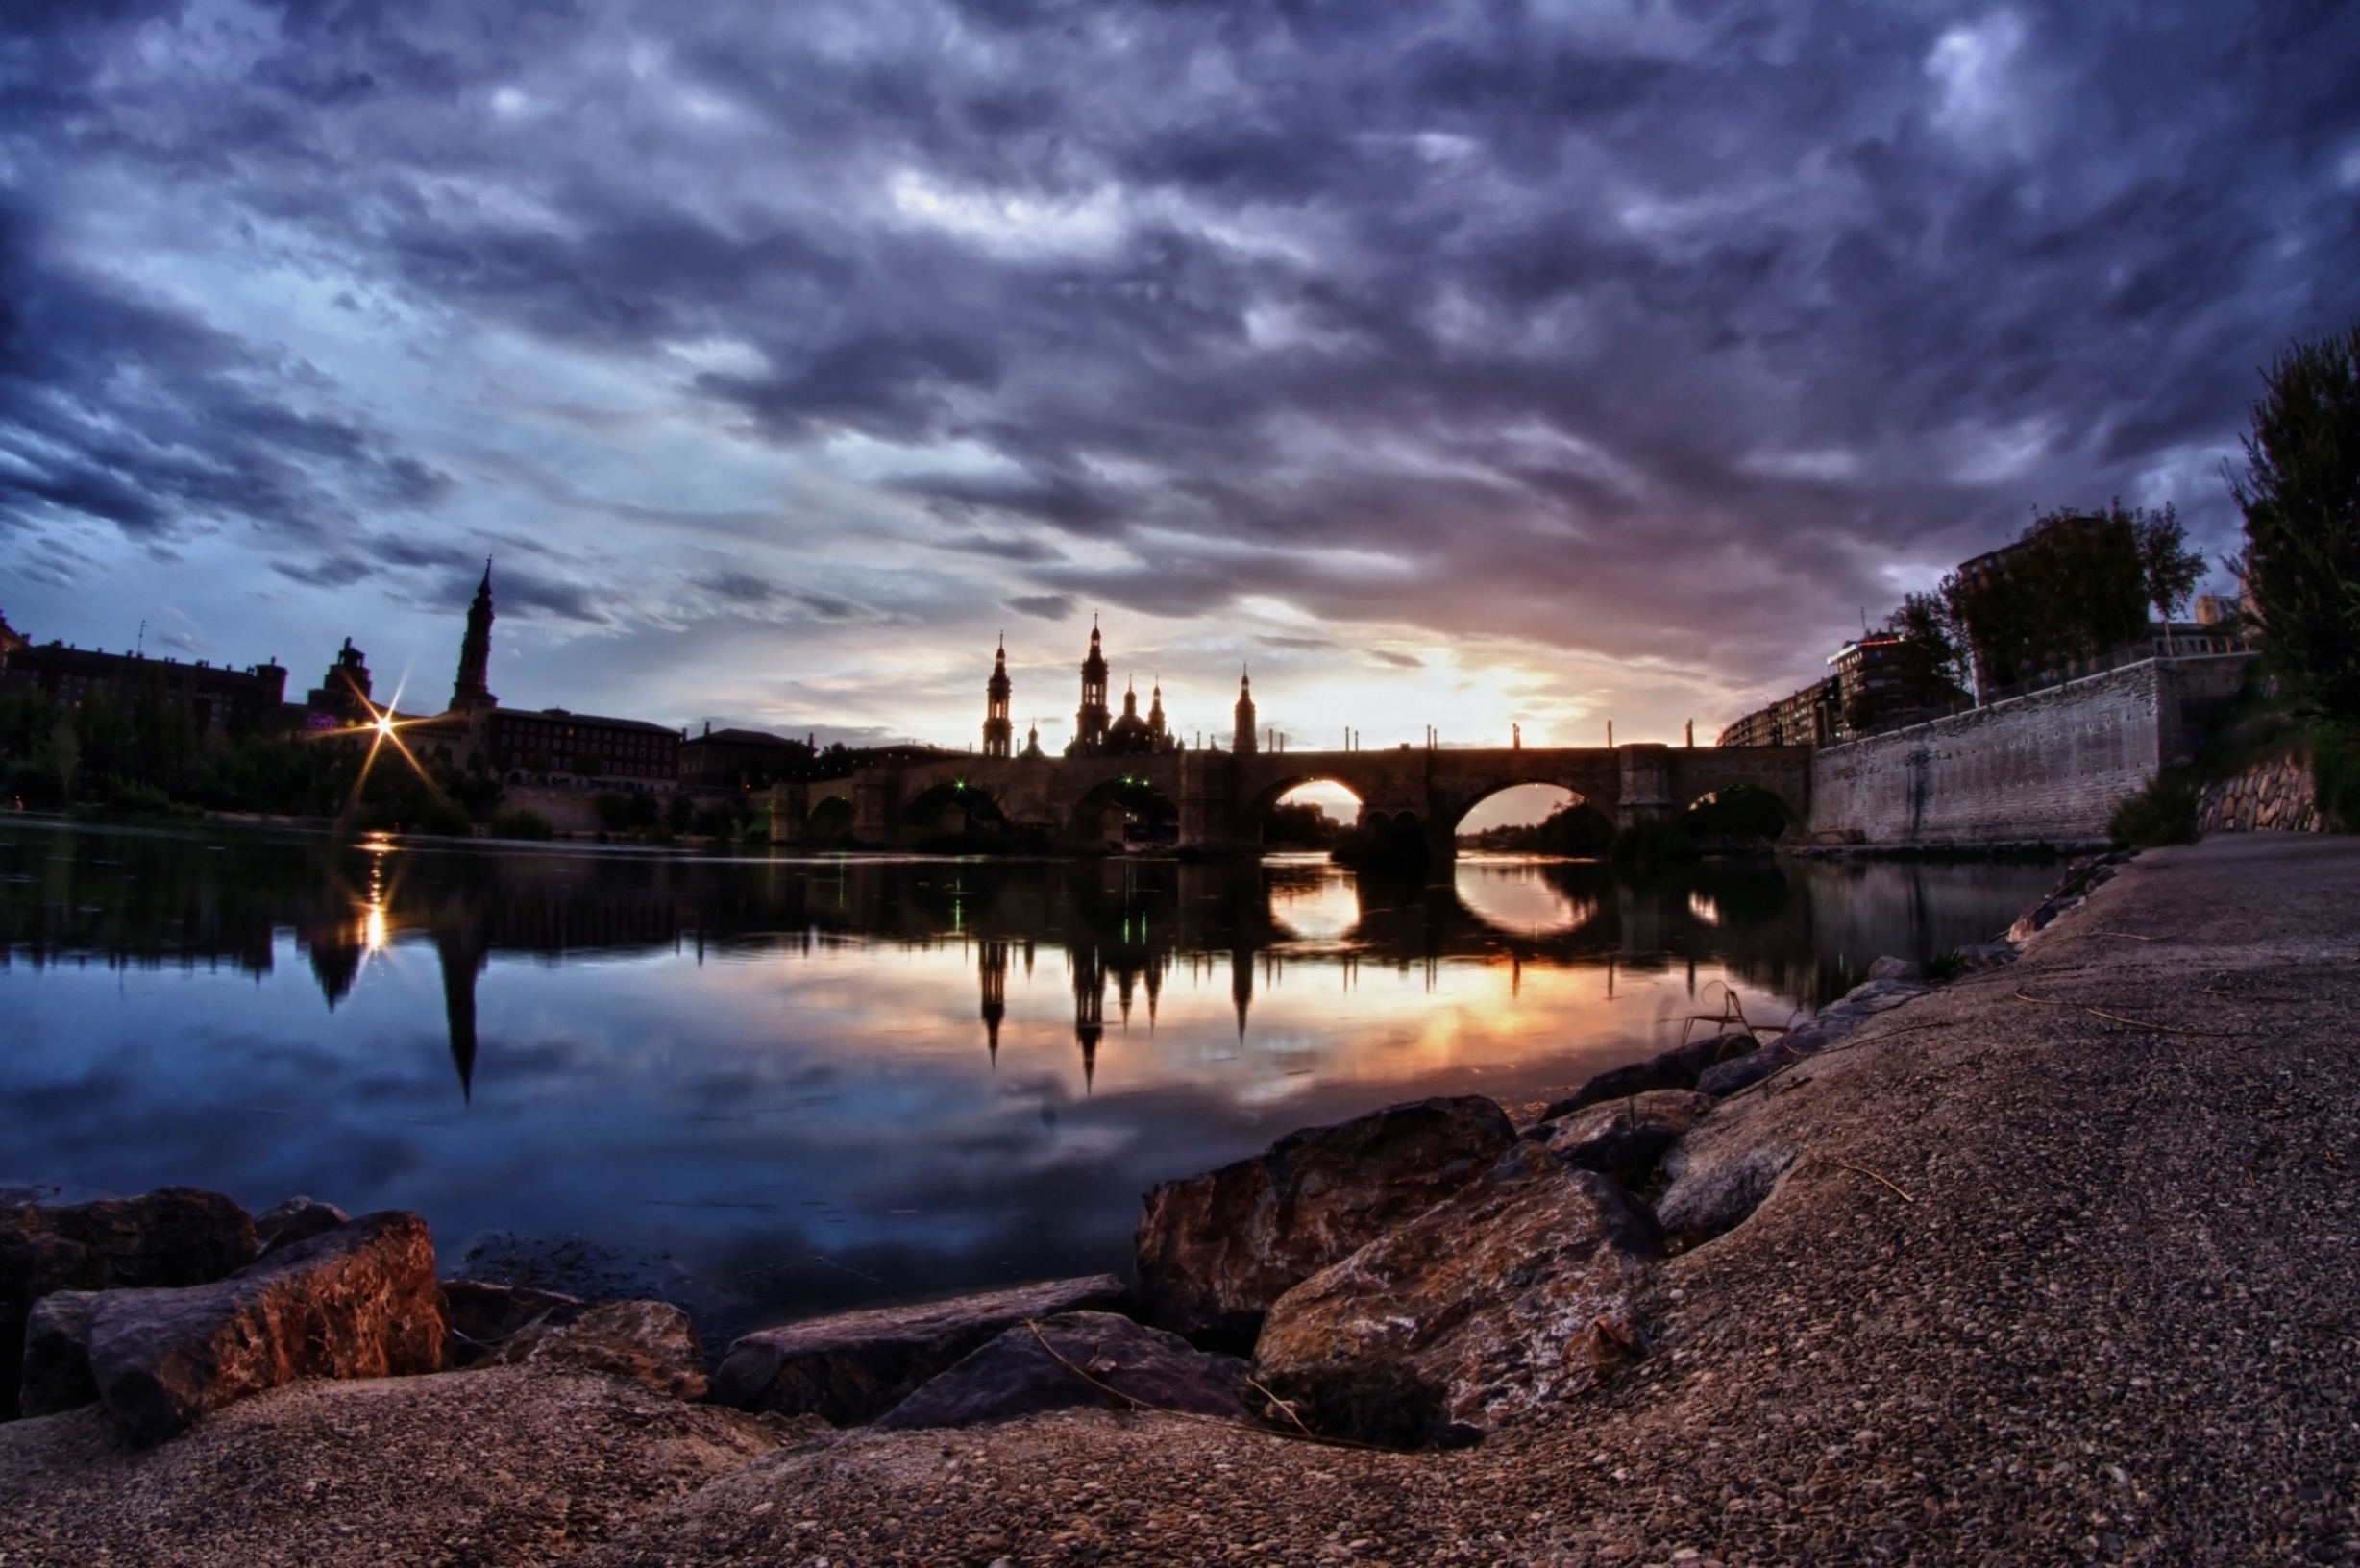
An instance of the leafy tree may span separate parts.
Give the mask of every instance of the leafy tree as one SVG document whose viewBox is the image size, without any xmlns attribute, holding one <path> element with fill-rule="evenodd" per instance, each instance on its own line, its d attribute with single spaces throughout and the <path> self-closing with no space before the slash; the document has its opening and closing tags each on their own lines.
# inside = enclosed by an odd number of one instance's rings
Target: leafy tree
<svg viewBox="0 0 2360 1568">
<path fill-rule="evenodd" d="M 2135 511 L 2132 516 L 2148 604 L 2151 605 L 2168 629 L 2170 623 L 2185 608 L 2208 567 L 2201 553 L 2190 549 L 2175 506 L 2167 503 L 2160 512 Z"/>
<path fill-rule="evenodd" d="M 2252 431 L 2243 442 L 2248 468 L 2229 482 L 2246 520 L 2245 576 L 2259 609 L 2268 657 L 2293 698 L 2336 723 L 2360 723 L 2360 323 L 2342 334 L 2287 349 L 2265 373 L 2265 396 L 2251 406 Z"/>
<path fill-rule="evenodd" d="M 2040 515 L 2015 543 L 1961 569 L 1945 586 L 1945 600 L 1975 651 L 1979 677 L 1989 687 L 2003 687 L 2038 675 L 2061 664 L 2134 642 L 2146 633 L 2147 581 L 2140 555 L 2138 515 L 2115 505 L 2101 513 L 2060 509 Z"/>
</svg>

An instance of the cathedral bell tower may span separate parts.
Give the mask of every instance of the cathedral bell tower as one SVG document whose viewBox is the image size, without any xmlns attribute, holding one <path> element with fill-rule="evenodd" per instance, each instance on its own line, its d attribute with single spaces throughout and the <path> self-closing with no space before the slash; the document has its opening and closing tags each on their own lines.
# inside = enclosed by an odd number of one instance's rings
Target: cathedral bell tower
<svg viewBox="0 0 2360 1568">
<path fill-rule="evenodd" d="M 484 574 L 469 609 L 455 681 L 449 706 L 454 711 L 492 708 L 498 701 L 488 688 L 488 667 L 494 616 L 491 584 L 491 562 L 488 557 Z"/>
<path fill-rule="evenodd" d="M 987 715 L 982 731 L 982 752 L 986 757 L 1006 758 L 1012 753 L 1013 726 L 1010 714 L 1012 684 L 1006 669 L 1004 635 L 996 655 L 995 668 L 987 683 Z"/>
<path fill-rule="evenodd" d="M 1081 703 L 1076 715 L 1075 738 L 1069 751 L 1069 755 L 1092 755 L 1103 750 L 1111 721 L 1108 699 L 1109 671 L 1102 652 L 1100 632 L 1094 621 L 1088 654 L 1081 668 Z"/>
<path fill-rule="evenodd" d="M 1250 692 L 1250 678 L 1241 672 L 1241 694 L 1235 708 L 1235 726 L 1232 750 L 1238 755 L 1254 754 L 1258 748 L 1256 709 Z"/>
</svg>

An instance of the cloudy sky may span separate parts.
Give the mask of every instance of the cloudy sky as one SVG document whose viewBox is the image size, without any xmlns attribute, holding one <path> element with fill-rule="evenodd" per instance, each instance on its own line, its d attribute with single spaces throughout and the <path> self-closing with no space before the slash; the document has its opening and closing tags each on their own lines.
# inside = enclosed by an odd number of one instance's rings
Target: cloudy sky
<svg viewBox="0 0 2360 1568">
<path fill-rule="evenodd" d="M 1223 726 L 1241 663 L 1297 747 L 1416 737 L 1591 744 L 1706 730 L 1803 680 L 1845 633 L 2050 505 L 2172 502 L 2216 551 L 2236 527 L 2220 474 L 2270 355 L 2360 313 L 2360 8 L 2343 5 L 1591 3 L 944 4 L 15 0 L 0 47 L 0 612 L 35 636 L 230 661 L 277 657 L 307 687 L 350 634 L 410 708 L 440 705 L 473 579 L 497 556 L 496 689 L 506 702 L 836 733 L 971 739 L 995 636 L 1007 633 L 1020 714 L 1062 745 L 1094 612 L 1119 675 L 1158 676 L 1184 732 Z"/>
</svg>

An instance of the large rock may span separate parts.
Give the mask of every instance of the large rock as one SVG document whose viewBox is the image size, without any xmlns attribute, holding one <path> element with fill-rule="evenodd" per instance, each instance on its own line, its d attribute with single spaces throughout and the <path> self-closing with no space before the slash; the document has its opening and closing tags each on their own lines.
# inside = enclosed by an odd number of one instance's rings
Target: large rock
<svg viewBox="0 0 2360 1568">
<path fill-rule="evenodd" d="M 968 1427 L 1004 1422 L 1049 1410 L 1075 1408 L 1184 1411 L 1245 1422 L 1253 1419 L 1241 1397 L 1248 1369 L 1243 1360 L 1199 1352 L 1176 1335 L 1143 1326 L 1118 1315 L 1088 1311 L 1063 1314 L 1007 1331 L 912 1394 L 875 1423 L 880 1430 Z"/>
<path fill-rule="evenodd" d="M 868 1422 L 896 1406 L 919 1386 L 1017 1324 L 1070 1311 L 1118 1310 L 1129 1304 L 1129 1290 L 1113 1275 L 1097 1275 L 912 1306 L 868 1310 L 791 1324 L 744 1335 L 733 1344 L 713 1378 L 712 1398 L 745 1409 L 818 1415 L 838 1426 Z"/>
<path fill-rule="evenodd" d="M 563 1326 L 542 1322 L 510 1337 L 496 1359 L 504 1364 L 530 1364 L 589 1370 L 627 1378 L 651 1390 L 684 1400 L 701 1400 L 708 1391 L 707 1358 L 688 1314 L 675 1305 L 651 1299 L 601 1303 Z"/>
<path fill-rule="evenodd" d="M 1716 1065 L 1699 1075 L 1695 1091 L 1709 1097 L 1725 1097 L 1761 1081 L 1780 1069 L 1803 1059 L 1803 1054 L 1782 1041 L 1775 1041 L 1747 1054 Z"/>
<path fill-rule="evenodd" d="M 1497 1104 L 1478 1095 L 1400 1104 L 1347 1122 L 1292 1133 L 1260 1155 L 1201 1175 L 1163 1184 L 1149 1192 L 1135 1240 L 1140 1292 L 1150 1321 L 1212 1349 L 1249 1349 L 1270 1306 L 1297 1284 L 1458 1190 L 1487 1169 L 1514 1139 L 1514 1127 Z"/>
<path fill-rule="evenodd" d="M 1612 1176 L 1630 1189 L 1637 1189 L 1653 1172 L 1662 1155 L 1713 1105 L 1710 1095 L 1688 1090 L 1649 1090 L 1627 1099 L 1592 1106 L 1535 1129 L 1553 1155 L 1568 1165 Z"/>
<path fill-rule="evenodd" d="M 417 1214 L 390 1212 L 370 1214 L 275 1253 L 217 1283 L 178 1289 L 126 1289 L 104 1292 L 92 1305 L 87 1336 L 89 1364 L 99 1395 L 130 1442 L 140 1448 L 163 1441 L 209 1410 L 296 1379 L 396 1376 L 435 1371 L 441 1366 L 445 1327 L 429 1227 Z"/>
<path fill-rule="evenodd" d="M 87 1345 L 90 1323 L 99 1292 L 57 1291 L 39 1299 L 29 1314 L 23 1341 L 23 1366 L 19 1411 L 26 1419 L 55 1413 L 96 1402 L 99 1396 L 90 1369 Z"/>
<path fill-rule="evenodd" d="M 1627 1099 L 1648 1091 L 1694 1090 L 1701 1075 L 1718 1064 L 1755 1051 L 1760 1043 L 1750 1034 L 1730 1034 L 1695 1041 L 1645 1060 L 1603 1072 L 1585 1082 L 1574 1094 L 1545 1107 L 1541 1119 L 1554 1121 L 1593 1105 Z"/>
<path fill-rule="evenodd" d="M 1256 1376 L 1312 1425 L 1332 1433 L 1402 1448 L 1469 1440 L 1538 1403 L 1576 1391 L 1638 1350 L 1633 1297 L 1662 1246 L 1652 1217 L 1611 1177 L 1563 1166 L 1528 1141 L 1495 1173 L 1289 1291 L 1268 1313 L 1255 1357 Z"/>
<path fill-rule="evenodd" d="M 30 1205 L 0 1207 L 0 1419 L 16 1413 L 27 1315 L 36 1300 L 57 1291 L 191 1286 L 217 1280 L 255 1259 L 257 1244 L 255 1225 L 244 1210 L 223 1194 L 168 1187 L 138 1197 L 51 1208 Z"/>
</svg>

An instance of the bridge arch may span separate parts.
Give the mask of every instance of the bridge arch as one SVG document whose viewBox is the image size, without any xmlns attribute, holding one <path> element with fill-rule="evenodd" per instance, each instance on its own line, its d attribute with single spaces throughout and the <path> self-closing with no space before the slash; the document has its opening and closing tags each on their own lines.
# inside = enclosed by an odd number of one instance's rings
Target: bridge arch
<svg viewBox="0 0 2360 1568">
<path fill-rule="evenodd" d="M 1001 830 L 1009 825 L 1009 817 L 990 791 L 961 778 L 940 782 L 921 792 L 901 807 L 898 827 L 904 834 L 936 831 L 970 832 L 977 830 Z"/>
<path fill-rule="evenodd" d="M 1065 839 L 1073 847 L 1123 847 L 1177 844 L 1181 808 L 1156 781 L 1142 772 L 1122 772 L 1101 779 L 1082 794 L 1066 817 Z"/>
</svg>

